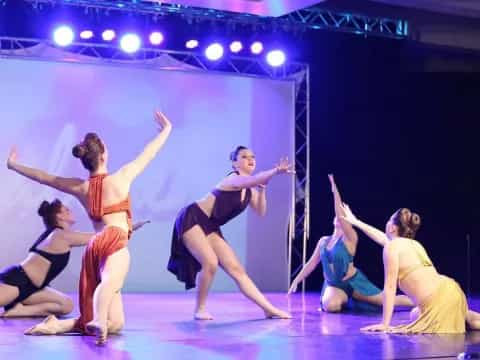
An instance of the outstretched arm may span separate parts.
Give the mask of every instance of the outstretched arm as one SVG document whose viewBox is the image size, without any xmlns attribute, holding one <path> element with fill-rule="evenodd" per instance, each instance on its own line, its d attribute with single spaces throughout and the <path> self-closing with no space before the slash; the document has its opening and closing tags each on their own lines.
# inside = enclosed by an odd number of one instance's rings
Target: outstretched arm
<svg viewBox="0 0 480 360">
<path fill-rule="evenodd" d="M 249 188 L 261 185 L 266 185 L 274 175 L 289 173 L 294 174 L 293 165 L 288 162 L 288 158 L 282 158 L 277 166 L 271 169 L 257 173 L 256 175 L 239 175 L 233 174 L 222 181 L 220 185 L 222 187 L 227 187 L 237 189 Z"/>
<path fill-rule="evenodd" d="M 345 212 L 342 205 L 343 204 L 341 196 L 335 182 L 333 174 L 328 175 L 331 185 L 331 189 L 333 194 L 334 202 L 335 215 L 339 222 L 347 240 L 351 242 L 356 244 L 358 240 L 358 237 L 356 232 L 348 221 L 345 220 Z"/>
<path fill-rule="evenodd" d="M 343 219 L 361 230 L 369 237 L 376 242 L 382 246 L 384 246 L 388 243 L 388 239 L 385 233 L 361 221 L 353 214 L 348 205 L 344 204 L 342 207 L 345 214 L 343 217 Z"/>
<path fill-rule="evenodd" d="M 133 223 L 132 230 L 132 231 L 136 231 L 143 227 L 146 224 L 150 223 L 152 221 L 148 220 L 145 220 L 138 222 L 134 224 Z"/>
<path fill-rule="evenodd" d="M 317 266 L 320 262 L 320 250 L 321 242 L 325 240 L 322 237 L 318 242 L 312 255 L 308 261 L 295 278 L 292 282 L 287 294 L 290 294 L 296 291 L 299 283 L 300 283 L 310 275 L 311 273 Z"/>
<path fill-rule="evenodd" d="M 92 239 L 95 234 L 94 232 L 82 232 L 65 230 L 61 230 L 61 233 L 60 233 L 71 247 L 75 247 L 82 246 L 86 245 Z"/>
<path fill-rule="evenodd" d="M 52 175 L 42 170 L 25 166 L 18 163 L 17 160 L 17 153 L 16 148 L 12 148 L 7 161 L 7 168 L 14 171 L 19 174 L 41 184 L 49 186 L 63 192 L 77 196 L 81 194 L 81 190 L 84 183 L 83 179 L 73 178 L 66 178 Z"/>
<path fill-rule="evenodd" d="M 146 145 L 142 152 L 132 161 L 121 168 L 118 173 L 130 183 L 137 177 L 154 158 L 164 145 L 170 134 L 172 127 L 171 123 L 165 115 L 158 111 L 156 111 L 154 116 L 157 123 L 160 127 L 160 131 L 156 137 Z"/>
<path fill-rule="evenodd" d="M 384 248 L 383 254 L 384 268 L 384 274 L 385 278 L 384 282 L 383 299 L 383 319 L 382 323 L 365 327 L 360 330 L 366 331 L 387 331 L 389 330 L 393 312 L 395 303 L 399 266 L 399 253 L 397 247 L 397 243 L 393 241 L 387 244 Z"/>
<path fill-rule="evenodd" d="M 88 244 L 88 242 L 92 239 L 95 234 L 94 232 L 82 232 L 65 230 L 61 230 L 61 234 L 65 239 L 71 247 L 83 246 Z M 132 231 L 137 231 L 146 224 L 151 222 L 150 220 L 141 221 L 136 223 L 132 226 Z"/>
</svg>

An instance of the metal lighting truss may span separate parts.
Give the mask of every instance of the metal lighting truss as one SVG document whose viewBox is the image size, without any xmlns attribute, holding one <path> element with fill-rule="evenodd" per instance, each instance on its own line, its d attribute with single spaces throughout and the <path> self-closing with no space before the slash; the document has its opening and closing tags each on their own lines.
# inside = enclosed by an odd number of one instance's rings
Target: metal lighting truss
<svg viewBox="0 0 480 360">
<path fill-rule="evenodd" d="M 149 15 L 155 19 L 167 16 L 183 19 L 189 23 L 206 21 L 213 22 L 220 22 L 232 27 L 241 26 L 250 26 L 263 31 L 267 29 L 289 32 L 299 32 L 311 29 L 322 29 L 372 36 L 376 36 L 399 39 L 406 38 L 408 34 L 408 24 L 406 20 L 381 17 L 375 17 L 347 12 L 340 12 L 326 9 L 318 6 L 314 6 L 294 11 L 288 14 L 278 17 L 262 16 L 181 5 L 158 2 L 135 0 L 23 0 L 38 9 L 59 5 L 83 7 L 87 10 L 102 12 L 119 11 Z"/>
<path fill-rule="evenodd" d="M 284 65 L 275 68 L 268 65 L 263 58 L 255 57 L 248 57 L 228 56 L 216 62 L 208 60 L 204 56 L 194 52 L 184 51 L 176 51 L 148 48 L 142 48 L 134 54 L 126 54 L 117 47 L 111 44 L 105 44 L 81 42 L 74 43 L 67 48 L 68 56 L 62 51 L 55 51 L 55 46 L 51 40 L 28 38 L 0 37 L 0 59 L 5 58 L 23 59 L 64 62 L 106 64 L 117 66 L 137 67 L 168 71 L 206 72 L 220 74 L 231 74 L 240 76 L 260 78 L 267 78 L 294 82 L 295 88 L 295 167 L 296 173 L 292 183 L 293 188 L 291 200 L 292 204 L 288 232 L 288 265 L 289 283 L 295 271 L 292 267 L 292 263 L 305 265 L 306 259 L 306 252 L 309 233 L 309 193 L 310 189 L 309 164 L 309 116 L 310 112 L 309 101 L 309 68 L 307 64 L 287 61 Z M 158 59 L 164 60 L 161 64 Z"/>
</svg>

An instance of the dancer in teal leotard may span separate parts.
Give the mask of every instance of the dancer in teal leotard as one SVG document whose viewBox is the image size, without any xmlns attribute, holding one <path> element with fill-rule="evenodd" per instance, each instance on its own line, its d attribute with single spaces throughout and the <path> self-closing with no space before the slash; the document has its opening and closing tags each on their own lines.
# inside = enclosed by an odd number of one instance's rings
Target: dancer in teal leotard
<svg viewBox="0 0 480 360">
<path fill-rule="evenodd" d="M 356 251 L 358 240 L 357 233 L 350 224 L 343 219 L 342 200 L 332 175 L 329 175 L 334 198 L 335 216 L 333 224 L 335 229 L 331 236 L 325 236 L 320 239 L 311 257 L 293 281 L 289 290 L 289 294 L 295 291 L 299 283 L 303 281 L 317 266 L 321 261 L 324 277 L 324 282 L 321 295 L 321 309 L 328 312 L 339 312 L 349 304 L 353 304 L 355 309 L 366 310 L 379 310 L 382 303 L 382 291 L 376 286 L 358 269 L 354 265 L 353 261 Z M 413 306 L 412 302 L 406 296 L 400 295 L 396 297 L 396 305 Z"/>
</svg>

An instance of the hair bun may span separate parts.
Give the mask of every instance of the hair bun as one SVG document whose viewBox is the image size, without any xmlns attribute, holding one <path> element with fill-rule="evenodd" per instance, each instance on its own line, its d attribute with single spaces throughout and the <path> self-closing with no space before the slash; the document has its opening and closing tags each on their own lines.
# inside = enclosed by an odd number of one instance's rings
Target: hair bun
<svg viewBox="0 0 480 360">
<path fill-rule="evenodd" d="M 42 202 L 39 207 L 38 212 L 39 216 L 43 217 L 46 216 L 49 211 L 50 203 L 47 201 L 42 201 Z"/>
<path fill-rule="evenodd" d="M 411 213 L 411 216 L 409 222 L 409 226 L 415 231 L 417 231 L 421 224 L 421 219 L 419 215 L 415 213 Z"/>
<path fill-rule="evenodd" d="M 86 155 L 87 151 L 87 147 L 83 144 L 77 144 L 77 145 L 73 147 L 72 152 L 73 156 L 78 158 L 82 158 Z"/>
</svg>

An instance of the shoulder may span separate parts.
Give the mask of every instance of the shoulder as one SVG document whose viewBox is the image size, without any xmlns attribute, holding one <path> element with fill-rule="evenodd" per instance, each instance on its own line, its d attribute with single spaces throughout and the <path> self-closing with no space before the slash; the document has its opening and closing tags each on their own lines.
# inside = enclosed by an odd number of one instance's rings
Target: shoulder
<svg viewBox="0 0 480 360">
<path fill-rule="evenodd" d="M 50 233 L 49 237 L 53 240 L 62 240 L 66 238 L 71 231 L 62 229 L 60 228 L 56 228 Z"/>
<path fill-rule="evenodd" d="M 245 176 L 237 174 L 236 172 L 231 172 L 221 180 L 219 181 L 215 187 L 216 188 L 220 190 L 227 191 L 235 191 L 241 189 L 240 187 L 236 186 L 235 185 L 235 180 L 245 178 Z"/>
<path fill-rule="evenodd" d="M 384 247 L 383 252 L 385 256 L 392 256 L 399 253 L 401 250 L 405 245 L 405 240 L 401 238 L 396 238 L 387 242 L 387 243 Z"/>
<path fill-rule="evenodd" d="M 329 239 L 331 237 L 327 236 L 324 236 L 320 237 L 320 238 L 317 243 L 317 247 L 320 247 L 326 244 L 326 243 Z"/>
</svg>

